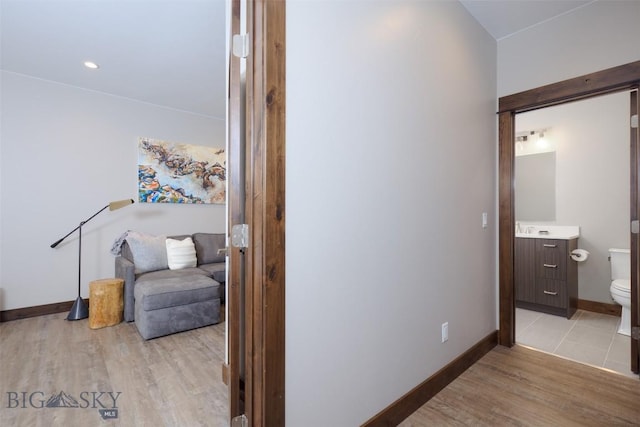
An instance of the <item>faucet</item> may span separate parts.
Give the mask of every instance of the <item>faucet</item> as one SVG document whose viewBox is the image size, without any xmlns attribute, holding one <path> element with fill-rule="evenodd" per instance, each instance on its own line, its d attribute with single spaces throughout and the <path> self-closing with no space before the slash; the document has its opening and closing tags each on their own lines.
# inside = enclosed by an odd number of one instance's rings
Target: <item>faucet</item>
<svg viewBox="0 0 640 427">
<path fill-rule="evenodd" d="M 516 222 L 516 233 L 522 233 L 521 227 L 519 222 Z"/>
</svg>

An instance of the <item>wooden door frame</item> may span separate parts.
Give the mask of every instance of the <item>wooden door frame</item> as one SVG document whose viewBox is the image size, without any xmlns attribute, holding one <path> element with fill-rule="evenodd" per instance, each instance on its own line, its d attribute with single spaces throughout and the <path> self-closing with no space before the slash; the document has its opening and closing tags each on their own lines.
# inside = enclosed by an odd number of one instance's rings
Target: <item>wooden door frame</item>
<svg viewBox="0 0 640 427">
<path fill-rule="evenodd" d="M 247 30 L 251 40 L 246 70 L 247 115 L 246 120 L 246 185 L 245 220 L 249 227 L 249 246 L 245 256 L 244 327 L 245 374 L 244 379 L 244 411 L 251 426 L 280 426 L 285 424 L 285 198 L 285 135 L 286 67 L 285 0 L 247 0 Z"/>
<path fill-rule="evenodd" d="M 499 141 L 499 195 L 499 242 L 499 332 L 498 336 L 499 344 L 510 347 L 515 344 L 515 316 L 514 271 L 515 216 L 514 193 L 514 164 L 515 118 L 516 114 L 541 108 L 635 88 L 640 84 L 640 61 L 634 62 L 544 86 L 500 98 L 498 115 L 499 127 L 498 133 Z M 632 283 L 632 299 L 639 291 L 637 284 Z M 638 322 L 638 313 L 632 313 L 632 321 Z"/>
<path fill-rule="evenodd" d="M 229 358 L 228 376 L 230 420 L 245 413 L 251 426 L 279 426 L 285 423 L 284 371 L 285 367 L 285 91 L 285 0 L 246 0 L 246 22 L 250 43 L 248 55 L 246 59 L 244 136 L 242 129 L 240 59 L 230 55 L 229 100 L 229 181 L 230 185 L 229 226 L 241 223 L 249 224 L 249 246 L 243 253 L 238 247 L 229 249 Z M 241 34 L 241 5 L 239 0 L 231 0 L 231 34 Z M 240 193 L 235 186 L 244 186 L 244 199 L 240 199 Z M 242 161 L 246 165 L 243 177 L 239 166 Z"/>
<path fill-rule="evenodd" d="M 631 260 L 636 262 L 631 262 L 631 278 L 636 280 L 631 280 L 631 299 L 636 301 L 635 308 L 633 301 L 631 305 L 632 310 L 630 322 L 632 327 L 640 325 L 640 290 L 638 276 L 640 273 L 640 255 L 639 251 L 640 247 L 640 240 L 639 235 L 631 233 Z M 640 129 L 636 128 L 631 134 L 631 180 L 630 182 L 631 188 L 640 189 Z M 640 339 L 634 342 L 632 338 L 631 343 L 631 372 L 640 373 Z M 640 195 L 638 191 L 632 192 L 631 196 L 630 219 L 640 219 Z M 637 116 L 640 110 L 640 96 L 637 90 L 631 93 L 630 102 L 630 116 Z"/>
<path fill-rule="evenodd" d="M 241 328 L 242 311 L 241 290 L 241 271 L 243 264 L 243 255 L 240 250 L 231 245 L 231 229 L 233 225 L 244 223 L 244 179 L 242 175 L 244 159 L 244 139 L 241 134 L 244 130 L 242 124 L 242 83 L 240 74 L 241 60 L 230 52 L 227 52 L 229 64 L 228 77 L 228 108 L 227 117 L 228 147 L 227 158 L 228 198 L 227 233 L 229 269 L 226 286 L 227 290 L 227 344 L 228 364 L 223 369 L 223 376 L 228 387 L 228 412 L 230 420 L 244 413 L 244 406 L 241 398 L 242 388 L 241 384 L 243 372 L 242 365 L 242 350 L 243 328 Z M 229 37 L 240 32 L 240 21 L 241 7 L 240 0 L 231 0 L 229 3 L 230 9 Z"/>
</svg>

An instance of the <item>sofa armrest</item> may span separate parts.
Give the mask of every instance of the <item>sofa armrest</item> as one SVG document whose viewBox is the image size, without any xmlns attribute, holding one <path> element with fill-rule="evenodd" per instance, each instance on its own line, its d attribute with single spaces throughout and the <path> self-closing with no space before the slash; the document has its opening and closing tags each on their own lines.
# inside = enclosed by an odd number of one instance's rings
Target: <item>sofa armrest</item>
<svg viewBox="0 0 640 427">
<path fill-rule="evenodd" d="M 134 320 L 134 296 L 135 274 L 135 267 L 133 263 L 127 259 L 121 256 L 117 256 L 115 259 L 115 276 L 124 280 L 124 320 L 130 322 Z"/>
</svg>

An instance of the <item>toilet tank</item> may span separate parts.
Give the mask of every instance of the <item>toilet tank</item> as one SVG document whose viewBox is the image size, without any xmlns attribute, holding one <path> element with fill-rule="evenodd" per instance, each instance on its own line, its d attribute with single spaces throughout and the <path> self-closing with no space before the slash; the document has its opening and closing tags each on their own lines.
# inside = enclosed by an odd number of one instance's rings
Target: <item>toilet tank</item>
<svg viewBox="0 0 640 427">
<path fill-rule="evenodd" d="M 612 280 L 623 279 L 630 279 L 630 249 L 624 249 L 610 248 L 609 253 L 611 268 L 611 276 Z"/>
</svg>

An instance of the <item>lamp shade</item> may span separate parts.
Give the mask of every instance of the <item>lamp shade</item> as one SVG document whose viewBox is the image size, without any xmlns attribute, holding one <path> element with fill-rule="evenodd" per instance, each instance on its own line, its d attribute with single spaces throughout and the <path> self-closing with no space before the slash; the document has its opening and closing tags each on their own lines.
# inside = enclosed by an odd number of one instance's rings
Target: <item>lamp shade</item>
<svg viewBox="0 0 640 427">
<path fill-rule="evenodd" d="M 119 209 L 134 203 L 134 199 L 126 199 L 124 200 L 114 201 L 109 204 L 109 210 L 112 211 Z"/>
</svg>

